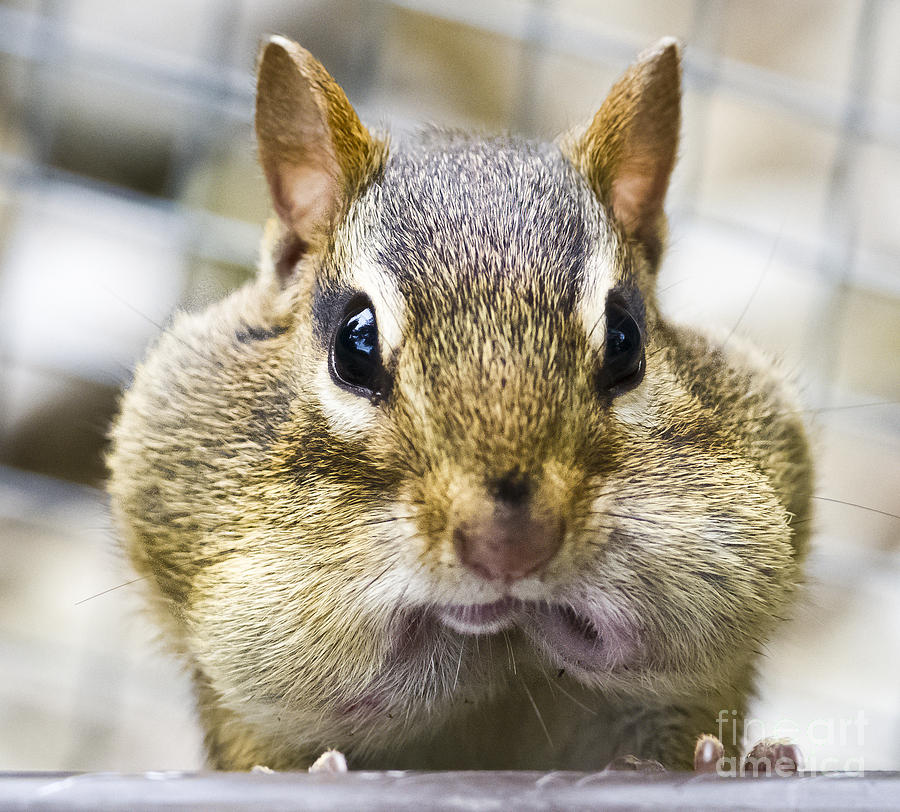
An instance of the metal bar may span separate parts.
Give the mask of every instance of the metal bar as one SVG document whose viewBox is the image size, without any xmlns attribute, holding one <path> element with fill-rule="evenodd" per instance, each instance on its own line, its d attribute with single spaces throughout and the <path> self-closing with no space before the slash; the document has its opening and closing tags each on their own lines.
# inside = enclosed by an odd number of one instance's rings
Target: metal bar
<svg viewBox="0 0 900 812">
<path fill-rule="evenodd" d="M 219 67 L 109 38 L 94 37 L 90 47 L 72 43 L 66 59 L 73 70 L 98 71 L 117 79 L 153 85 L 161 90 L 211 108 L 237 120 L 249 121 L 252 108 L 252 79 L 247 71 Z M 529 24 L 520 3 L 485 3 L 480 0 L 461 0 L 453 4 L 437 0 L 391 0 L 389 5 L 476 27 L 508 38 L 539 45 L 546 40 L 547 48 L 595 63 L 625 65 L 647 43 L 635 37 L 565 21 L 547 9 L 539 9 Z M 702 88 L 714 81 L 719 87 L 751 101 L 787 112 L 829 129 L 840 129 L 843 124 L 843 107 L 839 99 L 818 84 L 689 48 L 683 62 L 686 85 Z M 53 35 L 59 24 L 31 12 L 0 6 L 0 52 L 34 61 L 56 63 L 56 55 L 36 44 Z M 853 136 L 900 149 L 900 105 L 880 101 L 854 122 Z M 540 42 L 536 42 L 534 32 L 540 29 Z"/>
<path fill-rule="evenodd" d="M 820 316 L 811 327 L 807 341 L 810 350 L 809 357 L 818 363 L 817 402 L 825 403 L 835 388 L 832 380 L 839 362 L 845 324 L 846 303 L 855 272 L 855 260 L 858 238 L 860 211 L 857 188 L 860 144 L 853 136 L 865 117 L 873 76 L 874 41 L 881 7 L 873 0 L 865 0 L 859 13 L 848 86 L 843 106 L 840 138 L 831 169 L 825 199 L 825 214 L 817 270 L 827 284 L 819 310 Z"/>
<path fill-rule="evenodd" d="M 815 83 L 807 82 L 773 71 L 688 48 L 682 59 L 685 84 L 702 89 L 712 83 L 718 87 L 755 102 L 782 110 L 829 129 L 840 129 L 844 124 L 844 108 L 839 99 Z M 605 29 L 567 22 L 546 8 L 533 12 L 540 16 L 541 41 L 546 40 L 549 49 L 592 62 L 619 66 L 629 63 L 648 42 L 633 35 L 617 34 Z M 509 2 L 486 3 L 481 0 L 459 0 L 453 4 L 440 0 L 391 0 L 392 5 L 475 27 L 507 38 L 529 41 L 536 24 L 527 25 L 521 4 Z M 900 148 L 900 106 L 882 103 L 854 122 L 854 136 Z"/>
<path fill-rule="evenodd" d="M 0 804 L 6 808 L 119 810 L 197 809 L 233 810 L 280 809 L 329 810 L 365 809 L 419 812 L 423 809 L 444 810 L 569 810 L 678 808 L 683 809 L 774 809 L 787 808 L 900 810 L 900 772 L 853 774 L 835 773 L 776 778 L 732 778 L 684 773 L 644 774 L 614 772 L 582 773 L 488 772 L 429 773 L 387 772 L 352 772 L 343 774 L 261 773 L 150 773 L 135 776 L 112 774 L 23 773 L 0 776 Z"/>
</svg>

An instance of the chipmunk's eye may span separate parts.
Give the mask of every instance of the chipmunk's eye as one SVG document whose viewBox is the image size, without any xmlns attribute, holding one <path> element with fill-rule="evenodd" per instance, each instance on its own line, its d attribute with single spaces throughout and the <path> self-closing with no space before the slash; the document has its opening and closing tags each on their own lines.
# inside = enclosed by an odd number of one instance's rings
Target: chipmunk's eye
<svg viewBox="0 0 900 812">
<path fill-rule="evenodd" d="M 371 396 L 379 394 L 383 377 L 378 345 L 378 333 L 374 310 L 369 300 L 362 300 L 355 303 L 339 325 L 334 337 L 331 353 L 331 366 L 332 374 L 336 381 L 362 395 Z"/>
<path fill-rule="evenodd" d="M 638 323 L 623 305 L 615 300 L 610 300 L 607 305 L 607 325 L 605 359 L 601 373 L 601 387 L 614 396 L 622 394 L 637 386 L 643 378 L 645 361 L 643 337 Z"/>
</svg>

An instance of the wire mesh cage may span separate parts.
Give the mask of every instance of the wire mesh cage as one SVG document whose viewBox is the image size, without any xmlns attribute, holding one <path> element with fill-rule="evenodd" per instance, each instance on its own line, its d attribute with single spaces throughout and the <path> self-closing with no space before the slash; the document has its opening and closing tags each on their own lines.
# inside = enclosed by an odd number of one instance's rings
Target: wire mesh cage
<svg viewBox="0 0 900 812">
<path fill-rule="evenodd" d="M 679 321 L 722 324 L 784 358 L 804 390 L 818 449 L 817 529 L 809 598 L 770 648 L 753 714 L 766 726 L 790 719 L 802 747 L 825 768 L 896 768 L 900 765 L 900 631 L 900 533 L 895 515 L 900 487 L 900 420 L 897 366 L 900 332 L 900 5 L 885 0 L 721 3 L 703 0 L 592 3 L 588 0 L 393 0 L 305 0 L 295 3 L 195 0 L 138 4 L 83 0 L 0 1 L 0 559 L 0 655 L 6 675 L 0 694 L 0 769 L 192 768 L 202 763 L 186 681 L 155 648 L 134 606 L 131 577 L 119 561 L 102 494 L 104 436 L 119 393 L 144 350 L 177 308 L 200 308 L 250 277 L 269 204 L 252 137 L 253 70 L 257 44 L 266 32 L 283 32 L 315 53 L 343 86 L 364 120 L 404 130 L 420 121 L 548 138 L 590 116 L 633 55 L 664 34 L 684 41 L 685 107 L 681 156 L 669 197 L 671 241 L 660 279 L 664 310 Z"/>
</svg>

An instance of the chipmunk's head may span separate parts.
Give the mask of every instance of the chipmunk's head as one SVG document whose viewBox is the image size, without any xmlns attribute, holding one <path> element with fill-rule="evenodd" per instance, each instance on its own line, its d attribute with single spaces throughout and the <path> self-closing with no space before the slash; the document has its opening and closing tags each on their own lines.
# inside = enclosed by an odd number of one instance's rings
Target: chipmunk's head
<svg viewBox="0 0 900 812">
<path fill-rule="evenodd" d="M 245 699 L 264 672 L 268 695 L 294 697 L 313 684 L 325 705 L 367 684 L 395 694 L 405 678 L 384 673 L 403 646 L 396 629 L 431 622 L 446 647 L 461 634 L 520 629 L 547 658 L 588 680 L 604 681 L 623 668 L 645 674 L 702 671 L 754 637 L 759 605 L 776 606 L 791 554 L 786 511 L 772 482 L 726 428 L 715 389 L 729 386 L 721 357 L 696 338 L 693 356 L 657 314 L 653 286 L 665 236 L 663 201 L 678 147 L 680 87 L 678 47 L 665 40 L 643 55 L 616 85 L 589 126 L 551 145 L 510 138 L 487 139 L 434 131 L 387 142 L 367 132 L 335 82 L 305 50 L 274 37 L 261 56 L 256 120 L 261 159 L 279 219 L 267 236 L 260 279 L 218 307 L 182 323 L 138 381 L 137 390 L 181 364 L 164 427 L 181 439 L 149 476 L 195 531 L 179 536 L 205 552 L 201 565 L 148 539 L 160 535 L 164 499 L 137 518 L 144 540 L 141 555 L 180 569 L 161 578 L 208 651 L 242 650 L 241 661 L 210 653 L 200 658 L 204 671 Z M 137 430 L 127 410 L 118 437 Z"/>
</svg>

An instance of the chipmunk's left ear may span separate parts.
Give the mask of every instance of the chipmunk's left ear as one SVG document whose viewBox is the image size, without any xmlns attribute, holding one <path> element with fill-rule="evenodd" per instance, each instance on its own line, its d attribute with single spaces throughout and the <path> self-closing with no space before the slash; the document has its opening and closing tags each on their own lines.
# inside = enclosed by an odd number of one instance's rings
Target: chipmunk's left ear
<svg viewBox="0 0 900 812">
<path fill-rule="evenodd" d="M 287 226 L 295 257 L 326 240 L 354 196 L 376 169 L 382 156 L 383 144 L 372 137 L 360 121 L 343 91 L 320 63 L 306 50 L 286 38 L 274 35 L 264 44 L 259 61 L 255 122 L 261 163 L 269 184 L 273 204 L 280 219 Z"/>
<path fill-rule="evenodd" d="M 627 235 L 643 244 L 649 261 L 654 265 L 659 261 L 665 234 L 664 200 L 677 152 L 680 124 L 681 71 L 679 46 L 673 38 L 665 38 L 643 53 L 614 86 L 586 131 L 563 140 L 562 149 L 590 182 L 595 192 L 608 207 Z"/>
</svg>

